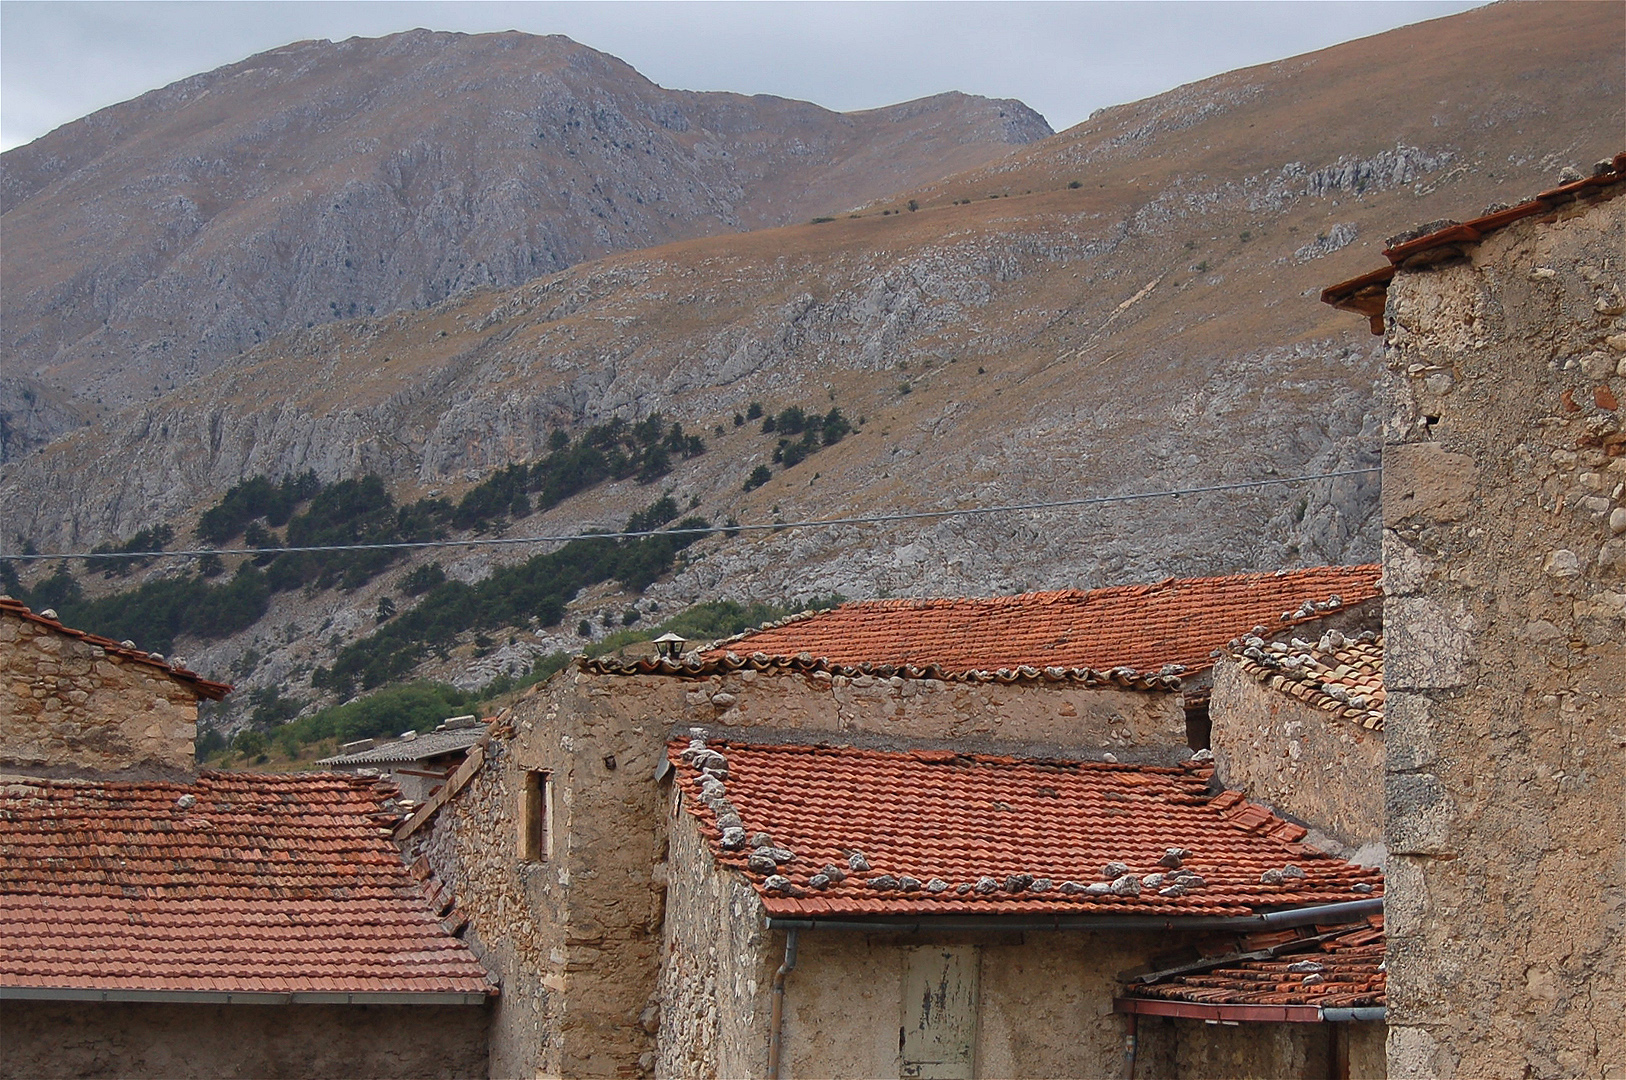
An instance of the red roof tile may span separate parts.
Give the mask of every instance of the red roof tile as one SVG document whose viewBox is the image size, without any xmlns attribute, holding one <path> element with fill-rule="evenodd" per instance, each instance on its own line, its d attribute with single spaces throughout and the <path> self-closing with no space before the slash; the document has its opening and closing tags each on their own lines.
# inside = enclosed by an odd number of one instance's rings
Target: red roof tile
<svg viewBox="0 0 1626 1080">
<path fill-rule="evenodd" d="M 0 595 L 0 612 L 14 615 L 63 635 L 101 648 L 108 653 L 149 665 L 189 687 L 201 697 L 219 701 L 233 689 L 230 685 L 209 680 L 183 667 L 173 665 L 160 654 L 146 652 L 134 647 L 100 636 L 66 626 L 52 615 L 34 612 L 25 605 L 6 595 Z"/>
<path fill-rule="evenodd" d="M 1382 730 L 1386 695 L 1383 676 L 1383 638 L 1377 635 L 1370 641 L 1344 638 L 1341 634 L 1334 640 L 1329 633 L 1314 645 L 1295 638 L 1298 644 L 1274 642 L 1249 650 L 1259 655 L 1233 654 L 1240 668 L 1262 684 L 1372 730 Z"/>
<path fill-rule="evenodd" d="M 10 988 L 262 992 L 285 992 L 288 987 L 322 993 L 489 993 L 484 970 L 460 941 L 444 933 L 390 839 L 375 783 L 345 775 L 204 773 L 192 784 L 0 778 L 0 971 L 0 986 Z"/>
<path fill-rule="evenodd" d="M 1187 1002 L 1210 1005 L 1312 1005 L 1329 1008 L 1386 1006 L 1385 943 L 1382 914 L 1365 921 L 1336 927 L 1308 927 L 1233 941 L 1210 959 L 1176 965 L 1179 971 L 1133 987 L 1126 992 L 1129 998 Z"/>
<path fill-rule="evenodd" d="M 1379 566 L 1365 565 L 1164 581 L 1154 584 L 1037 593 L 987 599 L 889 600 L 856 602 L 719 642 L 706 656 L 759 653 L 788 658 L 800 654 L 847 666 L 868 663 L 935 665 L 950 673 L 1020 668 L 1086 668 L 1101 671 L 1121 667 L 1153 672 L 1173 664 L 1194 671 L 1213 665 L 1212 651 L 1259 624 L 1273 629 L 1297 624 L 1378 596 Z M 1335 595 L 1341 601 L 1331 609 L 1305 609 L 1305 604 L 1324 604 Z"/>
<path fill-rule="evenodd" d="M 758 746 L 719 742 L 668 747 L 689 812 L 697 816 L 720 864 L 747 873 L 771 915 L 1044 914 L 1246 915 L 1259 910 L 1343 902 L 1381 893 L 1382 875 L 1299 844 L 1306 831 L 1233 794 L 1209 795 L 1210 764 L 1169 767 L 809 746 Z M 1173 879 L 1149 879 L 1170 847 L 1189 850 L 1179 870 L 1199 876 L 1178 894 L 1162 895 Z M 1117 861 L 1142 880 L 1140 895 L 1100 895 L 1105 867 Z M 758 832 L 795 857 L 775 868 L 749 865 Z M 715 752 L 727 761 L 720 789 L 695 763 L 716 768 Z M 831 864 L 849 870 L 844 880 L 822 884 L 812 879 Z M 854 851 L 861 853 L 871 869 L 848 869 Z M 724 833 L 736 814 L 742 832 Z M 930 891 L 934 878 L 948 888 Z"/>
</svg>

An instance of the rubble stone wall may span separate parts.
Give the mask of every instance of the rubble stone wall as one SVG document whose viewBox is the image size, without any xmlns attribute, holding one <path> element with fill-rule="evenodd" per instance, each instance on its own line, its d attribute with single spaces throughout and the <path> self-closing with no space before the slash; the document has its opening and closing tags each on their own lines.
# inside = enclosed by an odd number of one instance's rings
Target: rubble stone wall
<svg viewBox="0 0 1626 1080">
<path fill-rule="evenodd" d="M 3 1080 L 111 1076 L 160 1080 L 214 1080 L 227 1077 L 286 1078 L 330 1077 L 471 1080 L 488 1076 L 486 1040 L 487 1007 L 468 1005 L 260 1005 L 7 1001 L 4 1006 L 4 1048 L 0 1055 L 0 1076 Z"/>
<path fill-rule="evenodd" d="M 423 855 L 440 884 L 453 892 L 456 911 L 470 920 L 461 935 L 487 970 L 501 978 L 500 992 L 490 1009 L 490 1076 L 495 1077 L 529 1077 L 541 1070 L 557 1075 L 562 974 L 552 972 L 549 956 L 560 955 L 563 947 L 562 927 L 546 916 L 559 905 L 561 865 L 521 861 L 517 842 L 520 782 L 516 783 L 510 742 L 495 738 L 487 746 L 484 766 L 458 795 L 440 810 L 427 827 L 409 839 L 405 853 L 410 862 Z"/>
<path fill-rule="evenodd" d="M 1345 846 L 1358 849 L 1381 842 L 1384 805 L 1384 747 L 1382 731 L 1373 731 L 1262 685 L 1233 662 L 1222 661 L 1217 667 L 1210 709 L 1212 724 L 1211 745 L 1221 783 L 1321 831 Z"/>
<path fill-rule="evenodd" d="M 153 666 L 118 655 L 7 612 L 0 612 L 0 767 L 52 775 L 117 774 L 175 777 L 193 773 L 198 699 L 193 690 Z"/>
<path fill-rule="evenodd" d="M 1626 197 L 1495 232 L 1457 261 L 1398 274 L 1389 290 L 1386 442 L 1383 477 L 1387 710 L 1386 790 L 1389 1071 L 1395 1077 L 1626 1076 L 1626 678 L 1626 413 Z"/>
<path fill-rule="evenodd" d="M 665 961 L 660 974 L 659 1015 L 650 1019 L 659 1025 L 657 1076 L 667 1078 L 766 1076 L 772 979 L 784 956 L 784 933 L 765 930 L 761 902 L 743 875 L 718 869 L 694 819 L 681 804 L 682 793 L 674 788 L 670 797 L 671 834 L 668 898 L 665 926 Z"/>
</svg>

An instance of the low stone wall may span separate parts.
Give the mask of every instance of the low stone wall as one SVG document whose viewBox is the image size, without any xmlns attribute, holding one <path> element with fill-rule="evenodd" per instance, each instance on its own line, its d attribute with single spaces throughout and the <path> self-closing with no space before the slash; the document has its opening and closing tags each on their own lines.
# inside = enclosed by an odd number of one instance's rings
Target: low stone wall
<svg viewBox="0 0 1626 1080">
<path fill-rule="evenodd" d="M 193 772 L 197 713 L 197 693 L 155 667 L 117 655 L 7 612 L 0 611 L 0 769 L 13 768 L 40 775 L 124 774 L 175 777 Z"/>
<path fill-rule="evenodd" d="M 156 1080 L 213 1080 L 217 1078 L 447 1078 L 487 1077 L 486 1006 L 236 1005 L 6 1001 L 3 1005 L 3 1043 L 0 1047 L 0 1078 L 22 1080 L 64 1077 L 152 1078 Z"/>
<path fill-rule="evenodd" d="M 1372 731 L 1263 685 L 1229 660 L 1218 664 L 1211 703 L 1212 745 L 1219 780 L 1227 789 L 1235 789 L 1289 817 L 1313 826 L 1352 849 L 1382 843 L 1384 745 L 1381 731 Z"/>
</svg>

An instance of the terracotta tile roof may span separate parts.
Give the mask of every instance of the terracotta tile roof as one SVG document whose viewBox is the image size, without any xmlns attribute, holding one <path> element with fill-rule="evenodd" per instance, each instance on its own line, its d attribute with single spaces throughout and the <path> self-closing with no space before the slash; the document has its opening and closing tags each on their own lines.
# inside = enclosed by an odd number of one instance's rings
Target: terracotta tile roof
<svg viewBox="0 0 1626 1080">
<path fill-rule="evenodd" d="M 1464 246 L 1526 218 L 1554 215 L 1564 207 L 1577 202 L 1605 201 L 1622 193 L 1626 181 L 1626 151 L 1596 164 L 1594 174 L 1541 193 L 1515 206 L 1492 208 L 1479 217 L 1463 223 L 1451 221 L 1435 222 L 1391 240 L 1383 253 L 1391 264 L 1324 289 L 1321 301 L 1339 309 L 1367 315 L 1374 335 L 1384 333 L 1383 319 L 1388 285 L 1399 269 L 1423 267 L 1459 256 Z"/>
<path fill-rule="evenodd" d="M 1379 566 L 1363 565 L 1164 581 L 1154 584 L 1034 593 L 1002 598 L 862 601 L 790 620 L 719 643 L 703 655 L 710 660 L 732 653 L 823 659 L 832 664 L 935 665 L 947 673 L 1047 668 L 1179 673 L 1212 667 L 1214 649 L 1257 625 L 1273 628 L 1295 625 L 1379 596 Z"/>
<path fill-rule="evenodd" d="M 233 689 L 230 685 L 208 680 L 194 672 L 170 662 L 160 654 L 142 651 L 129 642 L 123 643 L 66 626 L 57 619 L 53 610 L 47 608 L 38 613 L 7 595 L 0 595 L 0 612 L 17 616 L 60 634 L 101 648 L 107 652 L 154 667 L 178 681 L 188 685 L 201 697 L 220 700 Z"/>
<path fill-rule="evenodd" d="M 193 784 L 0 778 L 0 962 L 0 988 L 242 993 L 483 994 L 492 991 L 484 971 L 464 945 L 445 931 L 388 836 L 395 819 L 380 803 L 387 790 L 361 778 L 332 774 L 270 774 L 202 773 Z"/>
<path fill-rule="evenodd" d="M 1296 638 L 1289 642 L 1263 642 L 1231 655 L 1241 669 L 1263 684 L 1372 730 L 1382 730 L 1385 704 L 1383 640 L 1381 636 L 1347 638 L 1337 631 L 1330 631 L 1315 643 Z"/>
<path fill-rule="evenodd" d="M 919 914 L 1244 915 L 1259 911 L 1357 900 L 1381 893 L 1382 875 L 1300 844 L 1307 831 L 1232 793 L 1210 794 L 1211 763 L 1164 767 L 958 754 L 944 749 L 891 752 L 824 746 L 761 746 L 696 740 L 668 747 L 686 803 L 721 864 L 749 875 L 771 916 L 816 917 Z M 1171 848 L 1188 850 L 1176 869 L 1159 864 Z M 846 871 L 841 880 L 820 880 L 827 865 Z"/>
<path fill-rule="evenodd" d="M 1216 940 L 1203 951 L 1213 950 L 1207 957 L 1170 964 L 1173 973 L 1150 976 L 1127 989 L 1125 996 L 1132 999 L 1185 1002 L 1208 1005 L 1314 1005 L 1325 1009 L 1386 1006 L 1385 940 L 1381 913 L 1361 922 L 1331 927 L 1317 926 L 1255 934 L 1241 939 Z"/>
</svg>

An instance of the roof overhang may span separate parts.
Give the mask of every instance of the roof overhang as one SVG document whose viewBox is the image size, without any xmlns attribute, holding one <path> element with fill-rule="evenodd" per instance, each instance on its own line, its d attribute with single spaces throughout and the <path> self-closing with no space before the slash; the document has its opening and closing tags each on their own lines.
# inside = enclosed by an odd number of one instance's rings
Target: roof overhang
<svg viewBox="0 0 1626 1080">
<path fill-rule="evenodd" d="M 477 992 L 254 992 L 130 989 L 104 989 L 73 987 L 0 987 L 0 1000 L 25 1000 L 199 1004 L 284 1005 L 483 1005 L 491 995 Z"/>
<path fill-rule="evenodd" d="M 1235 1004 L 1203 1003 L 1158 999 L 1119 997 L 1114 1000 L 1114 1011 L 1120 1013 L 1201 1020 L 1206 1022 L 1231 1024 L 1269 1022 L 1283 1023 L 1348 1022 L 1354 1021 L 1379 1022 L 1386 1020 L 1386 1006 L 1333 1008 L 1304 1004 Z"/>
<path fill-rule="evenodd" d="M 1183 931 L 1258 930 L 1334 923 L 1379 914 L 1383 909 L 1383 898 L 1379 896 L 1360 900 L 1256 914 L 1228 916 L 1068 915 L 1041 916 L 1032 914 L 971 916 L 955 915 L 934 916 L 913 914 L 897 916 L 806 918 L 768 916 L 765 923 L 769 929 L 825 930 L 881 933 L 1092 931 Z"/>
<path fill-rule="evenodd" d="M 1447 223 L 1387 247 L 1383 253 L 1391 264 L 1324 289 L 1321 301 L 1338 309 L 1368 316 L 1373 334 L 1382 335 L 1388 286 L 1400 268 L 1417 269 L 1460 257 L 1468 246 L 1478 243 L 1485 236 L 1526 218 L 1546 217 L 1550 220 L 1571 203 L 1608 200 L 1622 193 L 1621 183 L 1626 182 L 1626 153 L 1620 153 L 1608 162 L 1600 162 L 1596 174 L 1541 193 L 1524 203 L 1494 211 L 1465 223 Z"/>
</svg>

